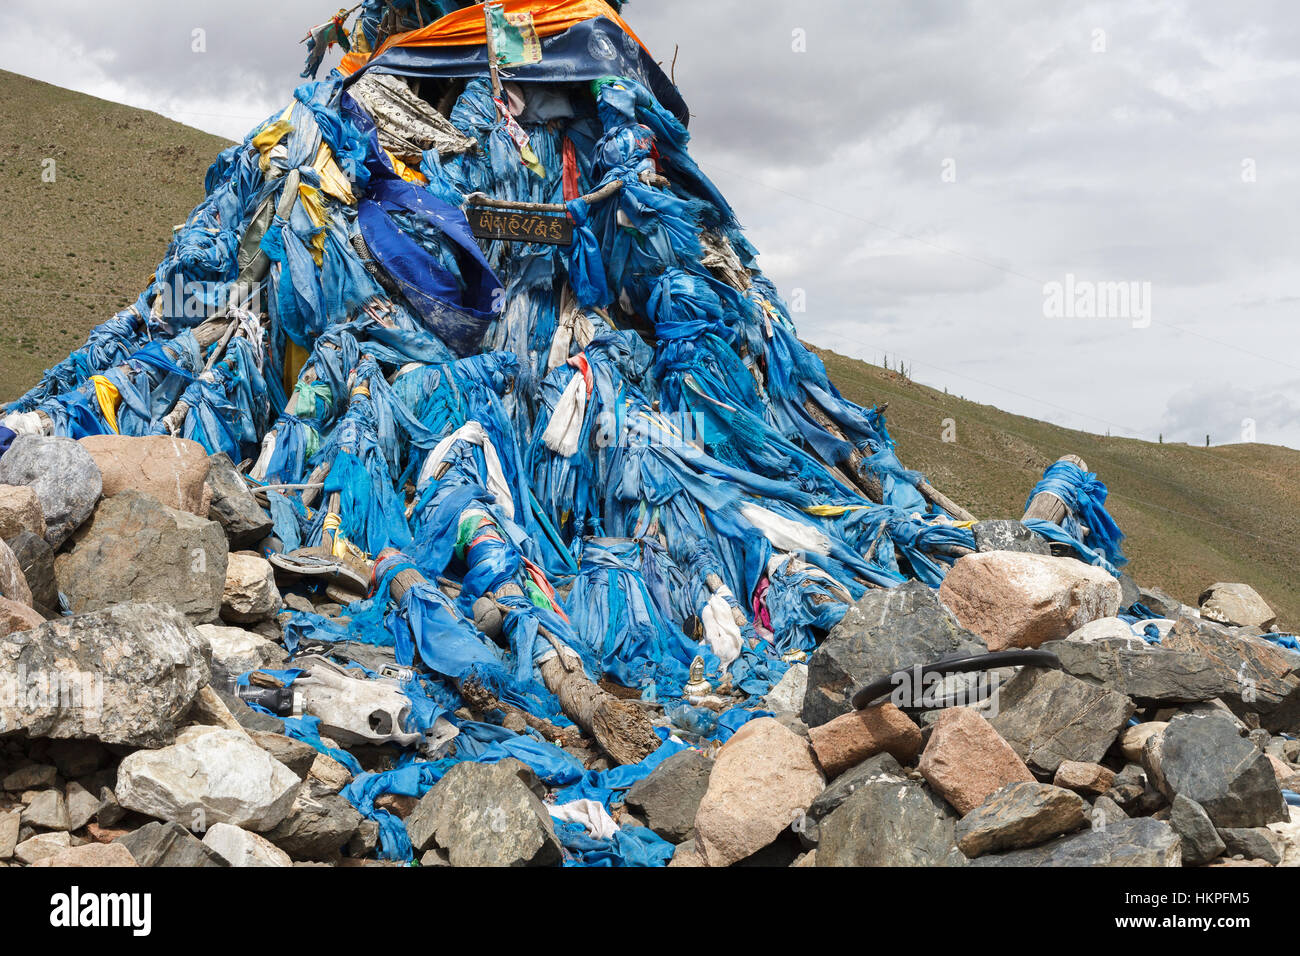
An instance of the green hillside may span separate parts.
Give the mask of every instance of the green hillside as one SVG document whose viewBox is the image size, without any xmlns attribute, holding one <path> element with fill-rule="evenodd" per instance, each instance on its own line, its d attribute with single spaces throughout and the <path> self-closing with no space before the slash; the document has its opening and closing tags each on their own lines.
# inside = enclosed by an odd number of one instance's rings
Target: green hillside
<svg viewBox="0 0 1300 956">
<path fill-rule="evenodd" d="M 957 398 L 903 379 L 895 373 L 823 351 L 832 378 L 845 395 L 863 404 L 889 402 L 888 418 L 903 463 L 926 473 L 934 485 L 980 517 L 1020 517 L 1026 495 L 1047 464 L 1066 453 L 1079 454 L 1111 487 L 1111 510 L 1126 533 L 1132 571 L 1140 582 L 1159 585 L 1191 604 L 1205 584 L 1242 580 L 1255 586 L 1279 611 L 1283 624 L 1300 625 L 1300 592 L 1293 569 L 1300 551 L 1300 452 L 1268 445 L 1234 445 L 1208 449 L 1105 437 L 1069 430 Z M 12 399 L 36 382 L 41 371 L 82 343 L 88 330 L 134 300 L 161 257 L 172 229 L 202 197 L 205 169 L 227 142 L 160 117 L 0 71 L 0 218 L 8 225 L 0 234 L 4 295 L 0 297 L 0 400 Z M 55 182 L 42 182 L 43 161 L 55 159 Z M 951 419 L 956 441 L 944 442 L 945 419 Z"/>
</svg>

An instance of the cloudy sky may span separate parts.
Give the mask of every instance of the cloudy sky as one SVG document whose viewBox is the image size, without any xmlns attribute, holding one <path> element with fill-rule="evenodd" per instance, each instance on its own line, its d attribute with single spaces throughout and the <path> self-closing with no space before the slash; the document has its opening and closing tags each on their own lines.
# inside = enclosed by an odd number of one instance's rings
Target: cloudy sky
<svg viewBox="0 0 1300 956">
<path fill-rule="evenodd" d="M 624 15 L 666 66 L 678 47 L 675 78 L 692 110 L 693 154 L 731 200 L 780 290 L 805 310 L 796 316 L 805 339 L 871 361 L 905 361 L 915 379 L 1007 410 L 1099 433 L 1200 443 L 1254 440 L 1300 447 L 1300 356 L 1293 322 L 1300 300 L 1294 277 L 1300 244 L 1300 18 L 1291 0 L 1081 2 L 1077 0 L 710 0 L 633 0 Z M 319 0 L 133 0 L 128 5 L 89 0 L 6 0 L 0 11 L 0 67 L 146 109 L 234 139 L 285 102 L 302 66 L 301 35 L 336 8 Z"/>
</svg>

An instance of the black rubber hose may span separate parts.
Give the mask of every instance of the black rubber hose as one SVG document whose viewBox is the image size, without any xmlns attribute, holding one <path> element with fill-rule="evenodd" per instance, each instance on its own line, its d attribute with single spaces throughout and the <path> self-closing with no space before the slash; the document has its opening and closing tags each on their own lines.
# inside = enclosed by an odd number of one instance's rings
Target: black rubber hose
<svg viewBox="0 0 1300 956">
<path fill-rule="evenodd" d="M 1019 649 L 1013 650 L 941 659 L 920 667 L 920 678 L 932 673 L 947 674 L 985 671 L 1008 666 L 1030 666 L 1060 668 L 1060 662 L 1054 653 L 1042 650 Z M 913 667 L 896 671 L 876 679 L 859 689 L 852 697 L 853 708 L 860 709 L 870 706 L 900 683 L 911 680 L 917 675 Z"/>
</svg>

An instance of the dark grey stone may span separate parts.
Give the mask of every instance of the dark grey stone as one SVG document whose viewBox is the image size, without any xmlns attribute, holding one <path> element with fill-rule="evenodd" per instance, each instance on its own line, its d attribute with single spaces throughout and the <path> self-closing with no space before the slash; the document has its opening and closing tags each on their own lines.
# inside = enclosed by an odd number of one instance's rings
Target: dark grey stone
<svg viewBox="0 0 1300 956">
<path fill-rule="evenodd" d="M 1171 805 L 1169 823 L 1183 840 L 1183 865 L 1192 866 L 1204 864 L 1223 854 L 1225 845 L 1205 810 L 1196 802 L 1181 794 L 1175 797 Z"/>
<path fill-rule="evenodd" d="M 956 818 L 943 801 L 915 782 L 884 776 L 862 782 L 837 808 L 821 821 L 816 866 L 962 866 L 967 861 L 955 844 L 954 830 Z"/>
<path fill-rule="evenodd" d="M 1009 551 L 1045 555 L 1051 555 L 1049 543 L 1039 535 L 1029 529 L 1019 521 L 1011 519 L 996 519 L 977 522 L 972 528 L 975 539 L 977 552 Z"/>
<path fill-rule="evenodd" d="M 1130 867 L 1177 866 L 1181 863 L 1180 838 L 1168 824 L 1148 817 L 1126 820 L 1061 838 L 1041 846 L 1002 854 L 984 856 L 972 861 L 971 866 L 1013 866 Z"/>
<path fill-rule="evenodd" d="M 271 830 L 263 834 L 269 840 L 294 859 L 329 861 L 339 856 L 356 834 L 364 819 L 344 797 L 337 795 L 314 798 L 300 793 L 287 817 Z"/>
<path fill-rule="evenodd" d="M 91 454 L 74 439 L 63 437 L 21 435 L 14 439 L 9 449 L 0 459 L 0 484 L 31 486 L 40 500 L 46 523 L 46 540 L 56 551 L 91 514 L 102 493 L 102 476 Z"/>
<path fill-rule="evenodd" d="M 1053 785 L 1033 782 L 1018 782 L 1001 788 L 993 793 L 980 805 L 963 816 L 954 828 L 957 845 L 967 857 L 974 858 L 984 854 L 1035 846 L 1053 838 L 1082 828 L 1088 821 L 1088 804 L 1083 798 L 1071 791 Z"/>
<path fill-rule="evenodd" d="M 54 551 L 44 539 L 30 531 L 25 530 L 5 541 L 14 555 L 31 591 L 34 609 L 48 617 L 59 610 L 58 589 L 54 568 Z"/>
<path fill-rule="evenodd" d="M 1057 641 L 1045 646 L 1058 656 L 1064 672 L 1130 697 L 1140 705 L 1169 704 L 1209 700 L 1230 692 L 1231 685 L 1209 659 L 1195 652 L 1170 650 L 1157 645 L 1149 645 L 1140 639 L 1113 638 L 1089 642 Z"/>
<path fill-rule="evenodd" d="M 1265 827 L 1259 828 L 1221 828 L 1217 835 L 1222 838 L 1226 856 L 1241 856 L 1247 859 L 1261 860 L 1274 865 L 1280 863 L 1282 858 L 1279 835 Z"/>
<path fill-rule="evenodd" d="M 650 775 L 635 784 L 626 794 L 625 805 L 642 816 L 651 830 L 671 843 L 682 843 L 693 837 L 695 814 L 708 786 L 713 760 L 694 750 L 685 750 L 671 756 L 654 769 Z"/>
<path fill-rule="evenodd" d="M 233 463 L 225 453 L 219 452 L 209 456 L 210 469 L 206 480 L 212 491 L 209 516 L 222 526 L 232 550 L 245 548 L 255 544 L 271 532 L 273 522 L 265 510 L 259 505 Z"/>
<path fill-rule="evenodd" d="M 115 840 L 126 847 L 141 867 L 228 867 L 229 863 L 178 823 L 152 822 Z"/>
</svg>

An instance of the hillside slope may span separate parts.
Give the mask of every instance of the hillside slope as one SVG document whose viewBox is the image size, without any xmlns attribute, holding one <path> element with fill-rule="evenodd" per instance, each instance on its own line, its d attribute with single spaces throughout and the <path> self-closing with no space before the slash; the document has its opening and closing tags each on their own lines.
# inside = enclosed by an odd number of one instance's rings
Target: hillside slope
<svg viewBox="0 0 1300 956">
<path fill-rule="evenodd" d="M 71 91 L 0 70 L 0 223 L 0 265 L 0 400 L 12 400 L 37 381 L 41 372 L 84 342 L 88 330 L 133 301 L 146 284 L 165 251 L 172 230 L 204 196 L 203 180 L 207 167 L 228 142 L 151 113 Z M 53 160 L 53 182 L 46 181 L 47 160 Z"/>
<path fill-rule="evenodd" d="M 937 487 L 981 517 L 1019 517 L 1027 493 L 1048 463 L 1067 453 L 1080 454 L 1111 488 L 1111 510 L 1128 536 L 1125 546 L 1138 581 L 1159 585 L 1192 604 L 1201 588 L 1220 579 L 1252 583 L 1280 612 L 1283 624 L 1300 625 L 1300 592 L 1293 569 L 1300 551 L 1300 452 L 1267 445 L 1235 445 L 1209 449 L 1104 437 L 1065 429 L 944 394 L 865 363 L 821 351 L 833 379 L 845 395 L 861 403 L 889 402 L 888 422 L 904 464 L 925 472 Z M 171 231 L 203 196 L 203 173 L 227 142 L 158 116 L 0 71 L 0 218 L 9 227 L 0 232 L 0 287 L 0 400 L 10 400 L 35 383 L 41 371 L 82 343 L 88 330 L 134 300 L 164 252 Z M 42 182 L 42 162 L 55 159 L 56 181 Z M 947 418 L 955 441 L 943 441 Z"/>
</svg>

